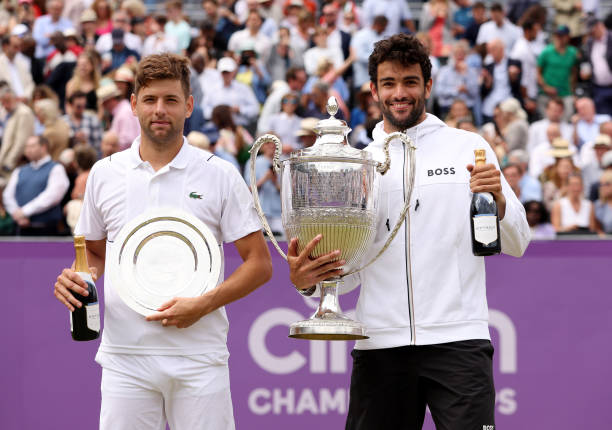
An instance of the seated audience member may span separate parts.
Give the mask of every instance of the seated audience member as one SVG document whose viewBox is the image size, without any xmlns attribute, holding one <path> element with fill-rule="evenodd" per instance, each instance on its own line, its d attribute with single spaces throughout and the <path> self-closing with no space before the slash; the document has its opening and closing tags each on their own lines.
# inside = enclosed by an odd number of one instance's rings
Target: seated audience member
<svg viewBox="0 0 612 430">
<path fill-rule="evenodd" d="M 230 106 L 224 105 L 218 105 L 213 110 L 211 119 L 218 131 L 219 135 L 218 139 L 215 144 L 215 152 L 218 156 L 231 162 L 242 172 L 242 167 L 250 156 L 249 152 L 250 147 L 253 142 L 253 138 L 244 127 L 238 125 L 234 122 Z"/>
<path fill-rule="evenodd" d="M 344 60 L 344 56 L 340 48 L 328 46 L 328 37 L 327 30 L 322 27 L 317 27 L 312 36 L 315 46 L 309 49 L 304 52 L 304 66 L 306 71 L 309 76 L 316 76 L 317 68 L 320 63 L 321 59 L 325 58 L 329 60 L 337 69 L 341 68 Z"/>
<path fill-rule="evenodd" d="M 305 117 L 314 117 L 320 119 L 326 119 L 330 117 L 327 111 L 327 105 L 329 98 L 333 93 L 327 83 L 319 81 L 313 85 L 311 94 L 310 95 L 310 102 L 308 107 L 305 112 Z M 346 118 L 345 114 L 346 106 L 342 109 L 341 99 L 336 98 L 340 107 L 336 115 L 336 119 L 345 120 Z"/>
<path fill-rule="evenodd" d="M 69 186 L 69 181 L 62 165 L 53 161 L 49 154 L 49 142 L 42 136 L 32 136 L 27 140 L 24 153 L 29 163 L 14 170 L 3 194 L 6 209 L 11 215 L 17 224 L 17 235 L 34 235 L 45 236 L 57 235 L 63 232 L 61 227 L 62 217 L 61 201 Z"/>
<path fill-rule="evenodd" d="M 571 173 L 568 178 L 566 195 L 557 200 L 552 207 L 551 216 L 551 220 L 554 228 L 557 233 L 586 233 L 595 231 L 595 221 L 594 206 L 592 202 L 584 198 L 582 178 L 579 173 Z"/>
<path fill-rule="evenodd" d="M 34 134 L 35 116 L 31 109 L 25 104 L 19 101 L 16 95 L 9 85 L 3 80 L 4 85 L 0 84 L 0 104 L 7 114 L 9 118 L 4 120 L 2 138 L 0 142 L 0 179 L 6 180 L 18 163 L 22 156 L 27 138 Z"/>
<path fill-rule="evenodd" d="M 272 141 L 268 141 L 262 145 L 259 155 L 255 161 L 255 174 L 256 184 L 262 209 L 268 221 L 271 230 L 275 236 L 282 235 L 283 229 L 281 216 L 280 184 L 278 176 L 274 170 L 272 164 L 275 152 L 275 145 Z M 245 170 L 244 177 L 249 187 L 251 186 L 251 170 L 249 165 Z"/>
<path fill-rule="evenodd" d="M 10 214 L 6 210 L 4 206 L 3 199 L 2 195 L 4 190 L 4 186 L 0 185 L 0 236 L 9 236 L 15 234 L 15 224 Z"/>
<path fill-rule="evenodd" d="M 600 125 L 605 122 L 610 121 L 610 116 L 606 114 L 596 114 L 593 100 L 589 98 L 584 97 L 577 100 L 575 104 L 576 108 L 576 114 L 571 118 L 574 125 L 574 142 L 580 150 L 586 142 L 592 142 L 600 132 Z"/>
<path fill-rule="evenodd" d="M 527 221 L 530 227 L 532 239 L 541 240 L 554 239 L 556 235 L 556 232 L 549 220 L 549 214 L 544 204 L 540 201 L 531 200 L 524 203 Z"/>
<path fill-rule="evenodd" d="M 100 70 L 98 54 L 94 51 L 89 50 L 84 52 L 78 57 L 76 66 L 74 70 L 71 78 L 66 85 L 66 93 L 67 97 L 78 91 L 85 93 L 86 97 L 86 109 L 95 112 L 99 109 L 96 95 L 96 91 L 99 85 L 100 79 Z"/>
<path fill-rule="evenodd" d="M 469 67 L 465 60 L 469 50 L 469 44 L 464 40 L 459 40 L 454 43 L 452 49 L 452 55 L 449 63 L 440 69 L 436 83 L 436 93 L 441 115 L 444 116 L 450 109 L 453 102 L 458 99 L 463 100 L 468 108 L 472 109 L 480 97 L 478 75 L 477 71 Z"/>
<path fill-rule="evenodd" d="M 590 63 L 591 67 L 588 68 L 588 72 L 581 78 L 591 80 L 591 89 L 597 112 L 601 114 L 605 114 L 612 115 L 612 33 L 602 21 L 593 16 L 588 16 L 586 24 L 589 37 L 586 42 L 584 59 Z"/>
<path fill-rule="evenodd" d="M 240 59 L 236 76 L 237 81 L 249 86 L 253 91 L 259 103 L 262 104 L 265 102 L 268 88 L 271 84 L 271 80 L 269 74 L 259 58 L 258 60 L 257 53 L 250 47 L 248 47 L 240 52 Z"/>
<path fill-rule="evenodd" d="M 2 50 L 0 54 L 0 80 L 5 80 L 15 93 L 22 101 L 30 98 L 34 87 L 34 85 L 29 62 L 25 56 L 21 54 L 20 50 L 21 46 L 21 37 L 14 35 L 6 35 L 1 38 Z"/>
<path fill-rule="evenodd" d="M 560 132 L 559 130 L 560 136 L 569 141 L 573 140 L 573 126 L 567 122 L 563 121 L 564 111 L 564 105 L 563 100 L 557 97 L 552 97 L 547 103 L 545 112 L 545 116 L 543 119 L 533 122 L 529 127 L 527 145 L 527 150 L 530 155 L 536 146 L 547 140 L 547 130 L 550 123 L 559 123 Z"/>
<path fill-rule="evenodd" d="M 457 128 L 457 124 L 459 120 L 464 119 L 469 119 L 472 123 L 473 121 L 472 115 L 465 101 L 461 99 L 457 99 L 452 102 L 449 108 L 448 112 L 444 120 L 444 121 L 448 126 Z"/>
<path fill-rule="evenodd" d="M 606 234 L 612 234 L 612 170 L 607 170 L 602 173 L 599 182 L 600 186 L 599 191 L 599 198 L 595 203 L 596 231 L 605 233 Z"/>
<path fill-rule="evenodd" d="M 570 174 L 579 172 L 572 161 L 571 154 L 566 148 L 558 147 L 553 149 L 553 153 L 555 158 L 555 163 L 547 168 L 544 173 L 544 177 L 545 181 L 543 185 L 543 200 L 548 210 L 552 211 L 552 207 L 557 200 L 567 195 L 568 187 L 568 179 Z"/>
<path fill-rule="evenodd" d="M 110 129 L 115 132 L 119 140 L 119 149 L 123 150 L 131 146 L 132 142 L 140 133 L 140 125 L 136 116 L 133 114 L 130 103 L 127 99 L 123 98 L 119 90 L 114 82 L 109 83 L 101 86 L 97 91 L 97 97 L 99 102 L 103 107 L 112 117 Z"/>
<path fill-rule="evenodd" d="M 555 158 L 552 152 L 568 154 L 572 159 L 575 165 L 578 165 L 578 156 L 575 146 L 565 139 L 560 136 L 560 131 L 559 124 L 555 123 L 550 123 L 547 132 L 547 139 L 534 148 L 530 156 L 529 169 L 529 173 L 535 178 L 539 178 L 544 171 L 555 162 Z"/>
<path fill-rule="evenodd" d="M 311 117 L 303 119 L 300 124 L 300 129 L 296 132 L 296 136 L 299 138 L 300 144 L 303 148 L 307 148 L 313 146 L 317 138 L 317 134 L 315 130 L 318 124 L 319 119 Z"/>
<path fill-rule="evenodd" d="M 508 164 L 503 167 L 502 172 L 508 183 L 511 187 L 520 201 L 524 203 L 524 202 L 529 200 L 533 200 L 534 196 L 539 197 L 538 201 L 541 200 L 541 191 L 539 196 L 532 191 L 530 195 L 528 192 L 524 192 L 523 187 L 526 182 L 522 182 L 522 179 L 525 174 L 523 167 L 519 164 Z M 530 191 L 529 189 L 524 191 Z"/>
<path fill-rule="evenodd" d="M 70 196 L 71 200 L 64 206 L 64 212 L 66 221 L 72 233 L 79 217 L 83 201 L 87 179 L 91 168 L 98 158 L 98 153 L 94 148 L 88 145 L 81 144 L 74 149 L 77 172 L 78 172 Z"/>
<path fill-rule="evenodd" d="M 523 202 L 531 200 L 542 201 L 542 186 L 538 179 L 535 178 L 528 173 L 529 156 L 525 149 L 515 149 L 517 150 L 510 151 L 507 156 L 507 160 L 509 164 L 516 164 L 521 169 L 522 173 L 519 183 L 521 191 L 521 201 Z"/>
<path fill-rule="evenodd" d="M 601 166 L 603 170 L 602 174 L 607 171 L 612 171 L 612 150 L 605 152 L 602 158 Z M 599 194 L 600 182 L 591 185 L 588 196 L 589 200 L 593 201 L 597 201 L 599 198 Z"/>
<path fill-rule="evenodd" d="M 103 74 L 110 73 L 125 64 L 136 64 L 140 59 L 140 54 L 136 51 L 127 47 L 125 40 L 126 35 L 123 29 L 118 28 L 111 31 L 112 43 L 111 50 L 102 55 L 103 61 L 102 68 Z"/>
<path fill-rule="evenodd" d="M 283 145 L 283 153 L 289 153 L 300 148 L 298 140 L 295 134 L 299 129 L 302 118 L 295 114 L 299 101 L 297 94 L 293 93 L 288 93 L 281 99 L 281 112 L 270 117 L 269 126 L 270 131 L 279 137 Z"/>
<path fill-rule="evenodd" d="M 70 126 L 73 145 L 86 144 L 94 148 L 100 154 L 100 145 L 102 134 L 102 127 L 98 116 L 86 110 L 87 96 L 84 92 L 76 91 L 67 98 L 67 114 L 61 118 Z"/>
<path fill-rule="evenodd" d="M 114 131 L 111 130 L 104 132 L 102 137 L 101 144 L 101 157 L 104 158 L 110 156 L 115 153 L 120 151 L 119 140 L 117 135 Z"/>
<path fill-rule="evenodd" d="M 41 135 L 48 141 L 48 148 L 49 154 L 53 160 L 58 160 L 59 155 L 65 148 L 69 147 L 70 139 L 70 127 L 60 116 L 60 111 L 57 102 L 51 99 L 44 99 L 34 102 L 34 111 L 39 121 L 44 127 L 43 131 Z"/>
<path fill-rule="evenodd" d="M 500 103 L 499 108 L 501 112 L 501 121 L 503 125 L 500 127 L 504 140 L 506 143 L 508 152 L 518 149 L 525 149 L 528 132 L 527 114 L 521 107 L 519 101 L 514 98 L 509 98 Z"/>
<path fill-rule="evenodd" d="M 130 18 L 127 12 L 121 9 L 117 9 L 112 16 L 112 29 L 100 36 L 96 43 L 95 50 L 101 55 L 110 52 L 113 46 L 113 41 L 112 30 L 117 29 L 123 30 L 124 34 L 124 43 L 127 48 L 136 52 L 137 52 L 139 56 L 142 51 L 142 41 L 140 37 L 131 32 L 130 22 Z"/>
<path fill-rule="evenodd" d="M 600 179 L 599 179 L 604 169 L 603 166 L 603 156 L 612 149 L 612 139 L 607 135 L 602 134 L 598 135 L 593 143 L 593 147 L 595 155 L 595 160 L 583 166 L 582 171 L 582 175 L 585 188 L 585 195 L 587 198 L 593 185 L 598 183 Z"/>
<path fill-rule="evenodd" d="M 164 29 L 168 21 L 167 17 L 164 15 L 156 15 L 150 22 L 150 35 L 146 38 L 144 42 L 142 55 L 145 57 L 152 54 L 171 53 L 177 52 L 178 48 L 178 41 L 174 35 L 165 32 Z"/>
<path fill-rule="evenodd" d="M 585 166 L 592 163 L 596 161 L 596 156 L 594 146 L 596 140 L 592 140 L 584 143 L 580 149 L 579 154 L 579 166 Z M 606 135 L 612 139 L 612 120 L 601 123 L 599 129 L 599 135 Z"/>
</svg>

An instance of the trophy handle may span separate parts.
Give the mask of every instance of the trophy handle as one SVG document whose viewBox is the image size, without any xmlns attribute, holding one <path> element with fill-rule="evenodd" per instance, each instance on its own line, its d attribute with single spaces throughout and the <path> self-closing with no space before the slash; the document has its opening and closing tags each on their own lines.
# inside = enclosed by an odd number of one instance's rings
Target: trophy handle
<svg viewBox="0 0 612 430">
<path fill-rule="evenodd" d="M 261 146 L 266 143 L 272 141 L 275 145 L 275 152 L 273 157 L 272 166 L 277 175 L 281 175 L 280 155 L 282 151 L 282 145 L 279 139 L 275 136 L 271 134 L 266 134 L 259 137 L 255 142 L 250 150 L 250 186 L 254 201 L 255 208 L 267 235 L 281 256 L 287 261 L 287 256 L 282 250 L 272 232 L 266 217 L 261 207 L 257 186 L 256 182 L 257 182 L 255 171 L 255 161 Z"/>
<path fill-rule="evenodd" d="M 399 218 L 385 244 L 372 260 L 362 267 L 350 272 L 343 276 L 349 275 L 361 271 L 376 261 L 388 247 L 396 235 L 404 221 L 410 206 L 411 197 L 414 186 L 415 172 L 415 162 L 416 164 L 415 153 L 416 147 L 410 138 L 404 132 L 394 132 L 387 136 L 384 142 L 384 148 L 386 160 L 385 163 L 379 163 L 381 169 L 385 169 L 384 171 L 378 170 L 381 174 L 385 174 L 390 165 L 388 147 L 392 139 L 399 138 L 404 145 L 404 154 L 409 158 L 410 171 L 408 183 L 406 188 L 405 203 Z"/>
</svg>

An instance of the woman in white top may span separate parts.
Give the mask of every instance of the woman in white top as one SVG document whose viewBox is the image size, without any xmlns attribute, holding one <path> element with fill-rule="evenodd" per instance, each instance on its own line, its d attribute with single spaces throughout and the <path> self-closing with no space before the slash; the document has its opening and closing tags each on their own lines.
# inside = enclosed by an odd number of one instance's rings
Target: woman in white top
<svg viewBox="0 0 612 430">
<path fill-rule="evenodd" d="M 567 192 L 566 196 L 559 199 L 555 202 L 552 209 L 551 218 L 552 223 L 557 233 L 584 232 L 595 231 L 595 223 L 594 208 L 592 202 L 583 197 L 583 183 L 580 174 L 573 173 L 568 177 Z"/>
</svg>

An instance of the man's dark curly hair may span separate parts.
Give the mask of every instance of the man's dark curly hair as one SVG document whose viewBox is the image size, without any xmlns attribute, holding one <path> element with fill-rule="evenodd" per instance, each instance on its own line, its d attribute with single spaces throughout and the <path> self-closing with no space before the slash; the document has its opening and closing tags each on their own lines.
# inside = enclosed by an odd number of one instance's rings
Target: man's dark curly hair
<svg viewBox="0 0 612 430">
<path fill-rule="evenodd" d="M 378 65 L 386 61 L 396 62 L 404 66 L 408 66 L 416 64 L 420 65 L 425 84 L 431 77 L 431 64 L 427 50 L 423 45 L 416 37 L 405 34 L 397 34 L 376 43 L 373 51 L 369 58 L 368 69 L 371 81 L 377 86 L 377 72 Z"/>
</svg>

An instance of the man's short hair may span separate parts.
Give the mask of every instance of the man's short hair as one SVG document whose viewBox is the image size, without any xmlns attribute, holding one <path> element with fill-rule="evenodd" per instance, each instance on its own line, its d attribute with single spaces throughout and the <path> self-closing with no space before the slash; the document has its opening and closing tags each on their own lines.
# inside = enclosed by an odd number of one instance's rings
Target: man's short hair
<svg viewBox="0 0 612 430">
<path fill-rule="evenodd" d="M 502 4 L 498 3 L 493 3 L 490 8 L 490 11 L 495 12 L 504 12 L 504 10 Z"/>
<path fill-rule="evenodd" d="M 388 23 L 388 18 L 384 15 L 378 15 L 374 17 L 373 22 L 374 25 L 382 26 L 386 26 Z"/>
<path fill-rule="evenodd" d="M 547 107 L 552 103 L 562 107 L 563 108 L 565 108 L 564 102 L 562 101 L 564 100 L 557 96 L 554 96 L 549 99 L 547 104 L 546 105 Z"/>
<path fill-rule="evenodd" d="M 304 67 L 297 67 L 293 66 L 288 69 L 285 76 L 287 83 L 290 79 L 291 80 L 297 79 L 297 76 L 300 71 L 304 71 Z"/>
<path fill-rule="evenodd" d="M 534 28 L 535 22 L 533 19 L 529 18 L 527 19 L 525 19 L 521 24 L 522 29 L 528 31 L 532 30 Z"/>
<path fill-rule="evenodd" d="M 75 160 L 78 166 L 83 170 L 87 170 L 91 169 L 97 160 L 98 156 L 97 152 L 92 146 L 88 145 L 80 145 L 75 148 Z"/>
<path fill-rule="evenodd" d="M 396 62 L 404 66 L 410 66 L 419 63 L 425 84 L 431 79 L 431 63 L 425 46 L 414 36 L 400 33 L 380 41 L 376 43 L 373 51 L 369 58 L 368 68 L 370 79 L 377 87 L 378 65 L 386 61 Z"/>
<path fill-rule="evenodd" d="M 191 92 L 190 85 L 190 76 L 189 61 L 186 57 L 167 53 L 147 56 L 140 61 L 137 68 L 134 93 L 137 96 L 141 88 L 145 87 L 155 80 L 180 80 L 185 97 L 188 98 Z"/>
<path fill-rule="evenodd" d="M 75 100 L 79 99 L 80 98 L 87 98 L 87 94 L 84 92 L 80 90 L 76 90 L 78 91 L 75 91 L 69 96 L 67 100 L 70 105 L 73 105 Z"/>
<path fill-rule="evenodd" d="M 50 145 L 50 143 L 49 141 L 45 136 L 41 135 L 35 135 L 31 136 L 37 138 L 38 144 L 42 146 L 44 146 L 48 149 Z"/>
</svg>

